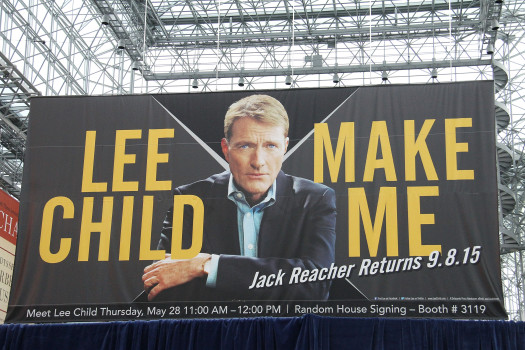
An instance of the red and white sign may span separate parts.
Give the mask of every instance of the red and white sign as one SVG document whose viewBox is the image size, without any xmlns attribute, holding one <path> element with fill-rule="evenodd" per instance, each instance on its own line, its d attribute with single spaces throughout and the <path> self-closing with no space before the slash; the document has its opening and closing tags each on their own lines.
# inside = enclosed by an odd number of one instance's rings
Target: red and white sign
<svg viewBox="0 0 525 350">
<path fill-rule="evenodd" d="M 18 200 L 14 198 L 2 190 L 0 190 L 0 323 L 4 321 L 6 313 L 11 285 L 18 228 L 18 222 L 19 204 Z"/>
</svg>

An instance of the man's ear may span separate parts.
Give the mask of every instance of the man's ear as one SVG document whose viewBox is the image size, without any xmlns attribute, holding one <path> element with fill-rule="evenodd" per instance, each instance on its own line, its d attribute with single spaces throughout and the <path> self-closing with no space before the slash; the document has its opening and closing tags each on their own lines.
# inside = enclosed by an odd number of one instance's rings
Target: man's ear
<svg viewBox="0 0 525 350">
<path fill-rule="evenodd" d="M 285 138 L 284 153 L 288 152 L 287 151 L 287 150 L 289 142 L 289 137 L 287 137 Z"/>
<path fill-rule="evenodd" d="M 225 158 L 228 163 L 229 161 L 229 149 L 228 140 L 227 142 L 226 138 L 222 138 L 221 143 L 221 148 Z"/>
</svg>

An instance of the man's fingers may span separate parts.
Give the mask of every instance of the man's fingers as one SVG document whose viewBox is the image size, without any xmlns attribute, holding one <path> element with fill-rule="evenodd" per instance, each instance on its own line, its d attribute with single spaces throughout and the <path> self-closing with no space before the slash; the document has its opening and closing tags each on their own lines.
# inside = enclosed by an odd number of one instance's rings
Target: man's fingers
<svg viewBox="0 0 525 350">
<path fill-rule="evenodd" d="M 159 283 L 159 281 L 157 277 L 155 275 L 154 277 L 148 278 L 147 277 L 144 281 L 144 288 L 147 292 L 148 289 L 150 289 L 156 285 L 160 284 Z"/>
<path fill-rule="evenodd" d="M 142 277 L 142 281 L 144 282 L 157 274 L 157 271 L 153 269 L 149 269 L 147 272 L 145 269 L 145 272 Z"/>
<path fill-rule="evenodd" d="M 148 301 L 152 301 L 157 295 L 156 291 L 155 293 L 155 288 L 158 286 L 156 286 L 152 288 L 148 291 Z"/>
<path fill-rule="evenodd" d="M 144 269 L 144 273 L 147 273 L 153 270 L 157 266 L 158 262 L 156 262 L 152 264 L 145 267 Z"/>
<path fill-rule="evenodd" d="M 148 299 L 151 300 L 164 290 L 170 288 L 186 283 L 196 278 L 203 277 L 204 273 L 202 267 L 205 261 L 209 258 L 209 254 L 200 254 L 199 256 L 192 259 L 176 259 L 176 260 L 168 258 L 154 263 L 145 268 L 142 280 L 144 284 L 144 288 L 148 293 Z"/>
<path fill-rule="evenodd" d="M 164 288 L 163 288 L 158 284 L 149 290 L 148 295 L 148 301 L 150 301 L 154 299 Z"/>
<path fill-rule="evenodd" d="M 159 260 L 152 264 L 145 267 L 144 269 L 144 273 L 148 273 L 163 265 L 170 262 L 172 260 L 165 261 L 167 260 Z"/>
<path fill-rule="evenodd" d="M 176 261 L 181 261 L 181 259 L 171 259 L 171 254 L 165 254 L 165 258 L 166 259 L 157 261 L 149 265 L 144 268 L 144 273 L 150 272 L 151 271 L 159 266 Z"/>
</svg>

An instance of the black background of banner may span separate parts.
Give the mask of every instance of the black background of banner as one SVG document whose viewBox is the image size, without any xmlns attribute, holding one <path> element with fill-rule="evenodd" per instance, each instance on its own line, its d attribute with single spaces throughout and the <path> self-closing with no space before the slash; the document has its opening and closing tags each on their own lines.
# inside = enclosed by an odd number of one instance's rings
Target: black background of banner
<svg viewBox="0 0 525 350">
<path fill-rule="evenodd" d="M 431 85 L 264 91 L 282 101 L 290 117 L 290 150 L 312 130 L 314 123 L 327 119 L 334 149 L 341 122 L 354 121 L 356 129 L 356 182 L 345 184 L 342 170 L 337 183 L 329 182 L 325 163 L 325 184 L 336 190 L 338 212 L 336 254 L 336 265 L 357 264 L 349 283 L 343 279 L 334 280 L 330 298 L 341 302 L 361 298 L 361 292 L 370 300 L 356 303 L 384 302 L 381 298 L 392 298 L 400 303 L 422 297 L 425 303 L 436 303 L 427 298 L 444 298 L 445 305 L 456 297 L 462 303 L 471 303 L 471 298 L 490 299 L 485 314 L 468 313 L 457 317 L 504 317 L 499 265 L 493 86 L 492 81 Z M 254 92 L 224 92 L 223 93 L 90 97 L 33 98 L 24 172 L 19 235 L 8 321 L 32 321 L 26 313 L 29 308 L 51 305 L 66 309 L 71 305 L 127 304 L 140 292 L 142 269 L 151 262 L 137 260 L 143 195 L 154 195 L 154 216 L 152 222 L 152 249 L 156 246 L 162 221 L 172 199 L 170 191 L 148 192 L 144 189 L 147 135 L 149 129 L 175 128 L 175 139 L 161 141 L 159 152 L 169 153 L 169 163 L 159 165 L 158 179 L 173 179 L 173 187 L 207 177 L 224 169 L 179 123 L 184 124 L 219 155 L 224 113 L 231 103 Z M 422 225 L 424 244 L 442 244 L 444 256 L 440 258 L 441 268 L 427 268 L 428 258 L 424 256 L 420 270 L 370 276 L 356 276 L 363 258 L 379 261 L 386 256 L 384 226 L 377 257 L 369 258 L 361 224 L 361 258 L 348 258 L 348 187 L 365 187 L 372 219 L 374 218 L 378 189 L 387 186 L 396 187 L 398 202 L 399 257 L 386 257 L 392 259 L 408 257 L 406 186 L 439 186 L 439 196 L 421 199 L 421 212 L 435 214 L 435 225 Z M 92 234 L 89 261 L 78 261 L 78 238 L 83 197 L 94 196 L 95 208 L 101 205 L 105 196 L 113 196 L 114 206 L 109 261 L 98 261 L 98 239 Z M 75 220 L 59 220 L 55 212 L 53 250 L 58 250 L 58 237 L 72 237 L 71 251 L 63 262 L 55 264 L 44 263 L 38 254 L 43 207 L 49 199 L 57 196 L 67 196 L 75 205 Z M 417 181 L 404 181 L 403 120 L 415 120 L 416 134 L 426 119 L 437 119 L 427 140 L 439 180 L 428 182 L 418 157 L 416 161 Z M 386 181 L 383 170 L 376 170 L 373 182 L 362 182 L 371 124 L 375 120 L 386 120 L 398 181 Z M 458 142 L 469 142 L 469 153 L 458 153 L 459 169 L 474 169 L 476 180 L 446 181 L 445 174 L 444 118 L 472 118 L 472 128 L 458 129 Z M 136 164 L 126 165 L 126 179 L 139 181 L 139 191 L 130 193 L 111 192 L 112 167 L 114 154 L 115 130 L 142 129 L 142 139 L 128 141 L 126 152 L 136 154 Z M 86 130 L 97 130 L 94 180 L 108 182 L 108 193 L 81 193 L 85 135 Z M 313 180 L 313 135 L 309 135 L 304 142 L 291 153 L 283 165 L 283 171 Z M 127 195 L 135 197 L 132 238 L 129 261 L 118 261 L 122 198 Z M 482 247 L 479 262 L 463 264 L 464 249 L 472 249 L 476 246 Z M 457 249 L 459 265 L 445 266 L 446 254 L 452 249 Z M 76 321 L 93 319 L 70 317 Z"/>
</svg>

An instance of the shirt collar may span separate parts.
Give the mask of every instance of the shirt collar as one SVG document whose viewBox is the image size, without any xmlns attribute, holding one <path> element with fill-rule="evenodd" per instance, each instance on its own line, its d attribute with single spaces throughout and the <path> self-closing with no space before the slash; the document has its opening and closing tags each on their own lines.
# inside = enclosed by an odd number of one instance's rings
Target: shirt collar
<svg viewBox="0 0 525 350">
<path fill-rule="evenodd" d="M 227 197 L 236 203 L 242 203 L 249 206 L 246 200 L 244 193 L 237 188 L 235 184 L 233 179 L 233 175 L 230 174 L 228 186 L 228 193 Z M 276 180 L 274 180 L 268 191 L 266 196 L 261 202 L 253 207 L 267 207 L 275 202 L 276 194 Z"/>
</svg>

